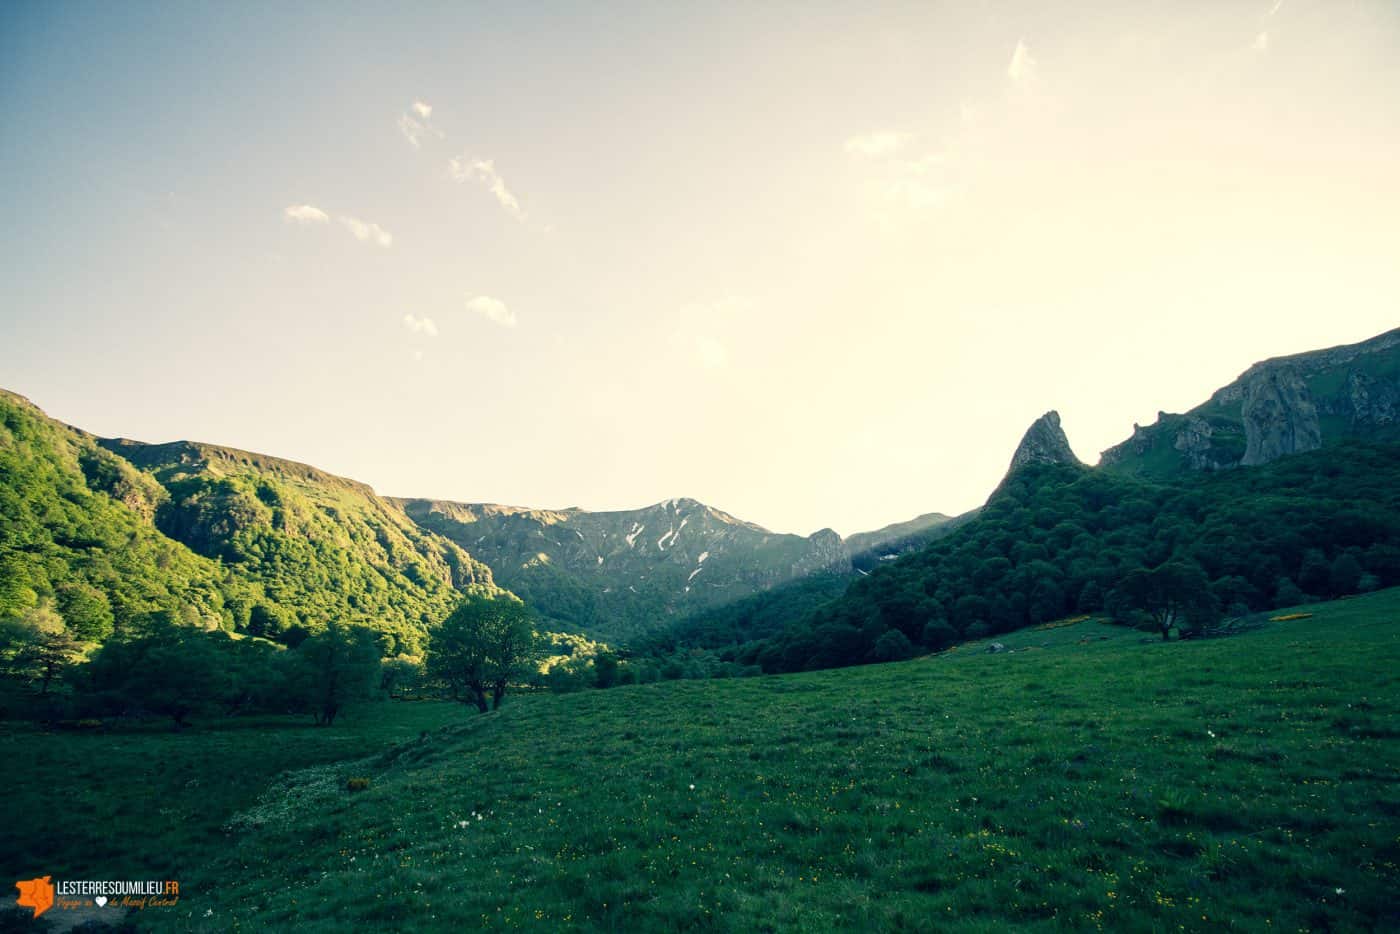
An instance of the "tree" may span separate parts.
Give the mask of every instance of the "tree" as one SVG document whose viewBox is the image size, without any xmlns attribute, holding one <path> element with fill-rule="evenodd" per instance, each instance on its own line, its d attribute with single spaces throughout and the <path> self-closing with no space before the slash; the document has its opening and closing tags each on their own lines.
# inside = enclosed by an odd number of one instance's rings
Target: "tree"
<svg viewBox="0 0 1400 934">
<path fill-rule="evenodd" d="M 1304 556 L 1298 574 L 1297 583 L 1306 593 L 1319 596 L 1325 596 L 1329 590 L 1331 570 L 1323 552 L 1318 549 L 1309 549 Z"/>
<path fill-rule="evenodd" d="M 935 651 L 941 650 L 957 640 L 957 631 L 944 619 L 934 619 L 925 626 L 921 639 L 922 644 Z"/>
<path fill-rule="evenodd" d="M 50 686 L 82 655 L 82 649 L 74 638 L 65 631 L 40 633 L 25 647 L 15 654 L 14 663 L 19 670 L 28 673 L 32 682 L 38 682 L 41 696 L 48 694 Z"/>
<path fill-rule="evenodd" d="M 427 666 L 432 675 L 445 681 L 459 700 L 475 703 L 481 713 L 488 710 L 488 694 L 492 710 L 500 707 L 510 682 L 523 676 L 540 655 L 541 647 L 534 630 L 532 614 L 520 600 L 509 595 L 492 598 L 469 594 L 430 637 Z"/>
<path fill-rule="evenodd" d="M 82 656 L 81 647 L 51 610 L 42 606 L 28 611 L 20 617 L 7 620 L 0 624 L 0 654 L 6 674 L 32 685 L 38 684 L 40 696 L 46 696 L 54 683 L 60 680 L 70 666 Z"/>
<path fill-rule="evenodd" d="M 614 686 L 618 681 L 619 660 L 617 656 L 611 652 L 604 651 L 598 653 L 593 660 L 596 687 L 605 689 Z"/>
<path fill-rule="evenodd" d="M 1349 553 L 1342 553 L 1332 563 L 1329 570 L 1329 583 L 1332 594 L 1339 595 L 1354 593 L 1358 591 L 1360 582 L 1365 570 L 1356 557 Z"/>
<path fill-rule="evenodd" d="M 153 614 L 142 634 L 129 639 L 107 642 L 84 668 L 84 691 L 101 705 L 118 714 L 146 711 L 170 717 L 176 729 L 182 729 L 190 716 L 218 705 L 221 700 L 217 675 L 226 668 L 217 650 L 230 640 L 223 632 L 209 633 L 172 624 L 160 614 Z"/>
<path fill-rule="evenodd" d="M 898 629 L 888 629 L 876 641 L 869 655 L 870 660 L 878 662 L 893 661 L 899 661 L 909 658 L 913 653 L 913 647 L 909 639 Z"/>
<path fill-rule="evenodd" d="M 1116 588 L 1113 602 L 1116 607 L 1140 610 L 1148 614 L 1165 642 L 1169 639 L 1171 629 L 1177 626 L 1194 633 L 1218 618 L 1218 607 L 1205 574 L 1197 564 L 1180 561 L 1169 561 L 1152 570 L 1139 568 L 1128 573 Z"/>
<path fill-rule="evenodd" d="M 331 726 L 340 712 L 351 702 L 369 699 L 377 685 L 380 674 L 380 653 L 377 632 L 367 627 L 337 623 L 331 624 L 321 633 L 308 637 L 297 647 L 291 681 L 292 694 L 313 716 L 317 725 Z"/>
<path fill-rule="evenodd" d="M 106 596 L 97 588 L 81 583 L 60 585 L 56 590 L 59 611 L 70 631 L 80 641 L 99 642 L 111 635 L 114 629 L 114 617 Z"/>
</svg>

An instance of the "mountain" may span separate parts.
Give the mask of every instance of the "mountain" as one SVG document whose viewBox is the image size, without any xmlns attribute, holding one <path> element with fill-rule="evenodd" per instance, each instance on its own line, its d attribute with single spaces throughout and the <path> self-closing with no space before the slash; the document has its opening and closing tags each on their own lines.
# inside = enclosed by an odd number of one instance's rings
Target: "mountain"
<svg viewBox="0 0 1400 934">
<path fill-rule="evenodd" d="M 1026 431 L 1013 454 L 1008 470 L 1009 474 L 1028 464 L 1055 464 L 1078 465 L 1082 464 L 1072 450 L 1062 428 L 1059 413 L 1053 409 L 1036 420 Z"/>
<path fill-rule="evenodd" d="M 498 580 L 550 618 L 599 638 L 619 639 L 649 631 L 687 613 L 734 600 L 816 572 L 851 573 L 850 553 L 838 534 L 827 528 L 806 537 L 776 533 L 694 500 L 679 497 L 636 510 L 592 512 L 576 508 L 550 510 L 420 499 L 395 500 L 416 523 L 457 543 L 490 564 Z"/>
<path fill-rule="evenodd" d="M 1400 584 L 1400 458 L 1394 445 L 1353 439 L 1248 469 L 1191 473 L 1160 479 L 1074 464 L 1032 461 L 1016 468 L 975 518 L 921 550 L 881 566 L 853 583 L 837 598 L 810 611 L 781 634 L 727 653 L 738 665 L 758 664 L 771 673 L 886 661 L 958 642 L 1049 623 L 1072 614 L 1132 614 L 1113 599 L 1116 589 L 1132 572 L 1172 562 L 1196 567 L 1218 611 L 1232 617 Z"/>
<path fill-rule="evenodd" d="M 943 513 L 931 512 L 906 521 L 891 524 L 874 531 L 853 534 L 845 539 L 847 547 L 853 556 L 861 553 L 882 551 L 888 545 L 924 537 L 930 532 L 956 519 Z"/>
<path fill-rule="evenodd" d="M 772 672 L 882 661 L 966 639 L 1047 622 L 1069 613 L 1126 612 L 1112 594 L 1128 574 L 1172 562 L 1198 569 L 1218 610 L 1231 616 L 1400 584 L 1400 421 L 1400 328 L 1360 343 L 1265 360 L 1185 416 L 1162 413 L 1154 426 L 1136 426 L 1132 439 L 1105 452 L 1098 467 L 1086 467 L 1073 453 L 1054 410 L 1031 424 L 1013 454 L 1007 474 L 981 510 L 920 549 L 880 565 L 825 604 L 812 609 L 813 590 L 798 594 L 789 604 L 708 621 L 710 645 L 729 632 L 746 645 L 728 648 L 723 656 L 742 665 L 757 663 Z M 786 631 L 764 638 L 778 619 Z"/>
<path fill-rule="evenodd" d="M 80 604 L 107 622 L 99 630 L 138 624 L 145 614 L 167 612 L 186 622 L 281 638 L 295 626 L 314 631 L 332 619 L 369 624 L 387 635 L 389 652 L 418 652 L 427 627 L 448 614 L 460 591 L 497 591 L 489 568 L 452 542 L 417 526 L 399 507 L 364 485 L 291 461 L 187 440 L 159 445 L 96 437 L 53 420 L 22 397 L 0 392 L 0 517 L 0 616 L 56 610 L 72 628 L 70 605 Z"/>
<path fill-rule="evenodd" d="M 163 535 L 153 524 L 166 495 L 160 485 L 126 461 L 101 448 L 91 436 L 52 420 L 24 397 L 0 389 L 0 619 L 17 616 L 45 629 L 64 622 L 85 641 L 98 641 L 156 611 L 179 613 L 187 622 L 221 623 L 230 600 L 261 596 L 253 590 L 226 585 L 226 574 L 220 564 Z"/>
<path fill-rule="evenodd" d="M 1217 470 L 1264 464 L 1288 454 L 1301 453 L 1355 438 L 1384 442 L 1400 441 L 1400 332 L 1400 327 L 1359 343 L 1265 360 L 1250 367 L 1235 381 L 1214 393 L 1208 401 L 1184 414 L 1160 413 L 1154 425 L 1134 427 L 1132 438 L 1102 453 L 1101 466 L 1122 472 L 1161 477 L 1190 471 Z"/>
</svg>

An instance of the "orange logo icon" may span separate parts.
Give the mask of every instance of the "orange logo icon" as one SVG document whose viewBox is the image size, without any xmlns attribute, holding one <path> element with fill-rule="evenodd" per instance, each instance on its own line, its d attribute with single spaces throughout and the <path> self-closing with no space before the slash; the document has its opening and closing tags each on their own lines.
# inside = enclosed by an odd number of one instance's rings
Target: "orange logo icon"
<svg viewBox="0 0 1400 934">
<path fill-rule="evenodd" d="M 51 876 L 44 876 L 36 879 L 15 882 L 15 887 L 19 890 L 18 907 L 32 907 L 35 919 L 53 906 L 55 897 L 54 888 L 51 882 Z"/>
</svg>

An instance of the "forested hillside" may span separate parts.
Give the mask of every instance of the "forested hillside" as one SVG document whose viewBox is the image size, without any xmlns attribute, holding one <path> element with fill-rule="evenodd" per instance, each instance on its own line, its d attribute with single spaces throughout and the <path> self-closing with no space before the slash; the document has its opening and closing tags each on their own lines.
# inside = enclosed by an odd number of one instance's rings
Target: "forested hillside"
<svg viewBox="0 0 1400 934">
<path fill-rule="evenodd" d="M 0 618 L 19 617 L 50 626 L 58 616 L 75 635 L 97 641 L 155 611 L 170 611 L 190 622 L 221 624 L 233 622 L 229 605 L 241 600 L 256 604 L 261 589 L 238 581 L 218 563 L 163 535 L 153 524 L 167 494 L 154 480 L 97 445 L 92 438 L 49 419 L 24 398 L 0 390 Z"/>
<path fill-rule="evenodd" d="M 496 591 L 489 569 L 450 541 L 419 528 L 399 508 L 360 484 L 277 458 L 186 442 L 158 445 L 98 439 L 53 420 L 20 396 L 0 391 L 0 618 L 22 620 L 44 630 L 64 628 L 83 642 L 100 642 L 116 631 L 140 626 L 153 619 L 279 638 L 317 631 L 332 621 L 366 624 L 392 638 L 386 651 L 417 653 L 426 627 L 447 616 L 461 591 Z"/>
<path fill-rule="evenodd" d="M 1115 593 L 1132 572 L 1175 561 L 1200 570 L 1218 614 L 1229 616 L 1400 584 L 1400 452 L 1395 447 L 1353 441 L 1253 468 L 1156 481 L 1067 464 L 1029 464 L 1013 472 L 976 519 L 920 552 L 885 566 L 852 584 L 845 594 L 774 638 L 750 644 L 735 654 L 740 662 L 758 661 L 768 671 L 804 670 L 885 660 L 1080 613 L 1111 611 L 1124 616 L 1139 607 L 1113 605 Z"/>
</svg>

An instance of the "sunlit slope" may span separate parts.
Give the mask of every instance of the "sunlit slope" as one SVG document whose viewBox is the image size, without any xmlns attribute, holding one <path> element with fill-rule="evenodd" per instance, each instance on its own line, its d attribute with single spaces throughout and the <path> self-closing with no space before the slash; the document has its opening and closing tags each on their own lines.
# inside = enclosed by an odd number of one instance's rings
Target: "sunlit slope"
<svg viewBox="0 0 1400 934">
<path fill-rule="evenodd" d="M 496 715 L 477 717 L 368 761 L 348 763 L 289 807 L 281 789 L 269 794 L 264 825 L 236 833 L 225 860 L 207 868 L 215 901 L 210 918 L 181 918 L 180 925 L 285 929 L 526 927 L 647 929 L 715 926 L 734 929 L 1081 927 L 1206 930 L 1229 921 L 1244 929 L 1369 929 L 1400 924 L 1394 899 L 1400 855 L 1400 589 L 1308 609 L 1313 615 L 1227 639 L 1166 644 L 1143 634 L 1088 622 L 1015 633 L 995 655 L 973 646 L 907 663 L 720 683 L 670 683 L 556 697 L 519 698 Z M 342 785 L 350 775 L 372 778 L 371 790 L 351 795 Z"/>
</svg>

